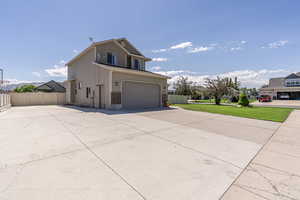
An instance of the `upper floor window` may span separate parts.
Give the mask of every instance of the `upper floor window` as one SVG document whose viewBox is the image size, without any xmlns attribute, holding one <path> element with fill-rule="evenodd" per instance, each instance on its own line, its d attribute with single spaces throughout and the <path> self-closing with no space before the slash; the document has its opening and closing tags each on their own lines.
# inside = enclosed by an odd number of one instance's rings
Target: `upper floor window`
<svg viewBox="0 0 300 200">
<path fill-rule="evenodd" d="M 145 70 L 145 63 L 142 59 L 140 62 L 140 70 Z"/>
<path fill-rule="evenodd" d="M 116 65 L 117 63 L 117 59 L 116 55 L 113 54 L 109 52 L 107 54 L 107 63 L 112 65 Z"/>
<path fill-rule="evenodd" d="M 286 86 L 289 87 L 299 87 L 300 85 L 300 79 L 288 79 L 290 80 L 286 80 Z"/>
<path fill-rule="evenodd" d="M 140 67 L 140 63 L 138 59 L 134 59 L 134 67 L 135 69 L 139 69 Z"/>
</svg>

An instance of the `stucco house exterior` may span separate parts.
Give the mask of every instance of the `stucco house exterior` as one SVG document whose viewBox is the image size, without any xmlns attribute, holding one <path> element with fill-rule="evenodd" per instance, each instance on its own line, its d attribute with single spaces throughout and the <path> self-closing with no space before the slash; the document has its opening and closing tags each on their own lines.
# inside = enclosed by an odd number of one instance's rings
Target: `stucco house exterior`
<svg viewBox="0 0 300 200">
<path fill-rule="evenodd" d="M 267 87 L 263 88 L 260 89 L 260 95 L 268 95 L 272 97 L 274 99 L 285 99 L 296 100 L 300 100 L 300 72 L 296 73 L 293 73 L 285 77 L 272 78 L 269 80 L 269 84 Z"/>
<path fill-rule="evenodd" d="M 119 39 L 112 39 L 93 43 L 83 51 L 66 64 L 68 71 L 68 78 L 66 86 L 66 99 L 68 104 L 109 109 L 133 109 L 140 108 L 161 107 L 167 102 L 167 80 L 169 77 L 155 73 L 150 72 L 146 70 L 146 63 L 152 59 L 146 57 L 138 50 L 124 37 Z"/>
</svg>

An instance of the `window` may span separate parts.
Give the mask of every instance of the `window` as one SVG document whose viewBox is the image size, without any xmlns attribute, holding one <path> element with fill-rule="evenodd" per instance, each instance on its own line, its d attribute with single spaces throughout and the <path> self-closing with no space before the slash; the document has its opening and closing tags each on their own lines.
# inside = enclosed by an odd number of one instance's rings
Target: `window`
<svg viewBox="0 0 300 200">
<path fill-rule="evenodd" d="M 82 85 L 82 83 L 80 82 L 78 82 L 78 89 L 81 89 Z"/>
<path fill-rule="evenodd" d="M 101 61 L 101 54 L 98 52 L 96 56 L 96 62 L 100 63 Z"/>
<path fill-rule="evenodd" d="M 142 60 L 141 59 L 140 66 L 140 70 L 145 70 L 145 62 Z"/>
<path fill-rule="evenodd" d="M 288 79 L 290 80 L 286 80 L 286 86 L 289 87 L 299 87 L 300 85 L 300 80 L 298 79 Z"/>
<path fill-rule="evenodd" d="M 92 88 L 88 87 L 86 89 L 86 98 L 90 98 L 89 97 L 91 93 L 91 89 Z"/>
<path fill-rule="evenodd" d="M 134 61 L 134 67 L 135 69 L 139 69 L 140 65 L 139 61 L 140 60 L 136 59 Z"/>
<path fill-rule="evenodd" d="M 117 60 L 116 55 L 111 54 L 113 53 L 108 52 L 107 55 L 107 63 L 112 65 L 116 65 L 117 64 Z"/>
<path fill-rule="evenodd" d="M 128 55 L 127 58 L 127 67 L 131 67 L 132 65 L 132 57 Z"/>
</svg>

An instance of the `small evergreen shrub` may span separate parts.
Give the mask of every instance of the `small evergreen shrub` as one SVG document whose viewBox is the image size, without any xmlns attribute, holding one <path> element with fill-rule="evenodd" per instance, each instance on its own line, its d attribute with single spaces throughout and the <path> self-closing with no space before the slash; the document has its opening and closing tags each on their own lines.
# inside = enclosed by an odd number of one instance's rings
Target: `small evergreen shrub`
<svg viewBox="0 0 300 200">
<path fill-rule="evenodd" d="M 249 102 L 248 98 L 246 94 L 242 93 L 242 95 L 241 93 L 239 99 L 238 104 L 242 106 L 249 106 Z"/>
<path fill-rule="evenodd" d="M 239 97 L 238 96 L 234 96 L 231 98 L 231 102 L 237 103 L 239 101 Z"/>
</svg>

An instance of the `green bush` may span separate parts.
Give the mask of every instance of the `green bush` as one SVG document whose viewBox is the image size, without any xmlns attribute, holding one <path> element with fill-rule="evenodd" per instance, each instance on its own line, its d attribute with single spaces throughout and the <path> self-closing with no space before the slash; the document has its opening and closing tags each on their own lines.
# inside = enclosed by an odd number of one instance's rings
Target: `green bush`
<svg viewBox="0 0 300 200">
<path fill-rule="evenodd" d="M 231 98 L 231 102 L 236 103 L 239 101 L 239 97 L 238 96 L 234 96 Z"/>
<path fill-rule="evenodd" d="M 242 95 L 241 93 L 239 99 L 238 104 L 242 106 L 249 106 L 249 102 L 248 98 L 246 94 L 242 93 Z"/>
<path fill-rule="evenodd" d="M 15 88 L 15 90 L 14 91 L 18 93 L 30 92 L 34 92 L 34 90 L 36 87 L 35 86 L 30 84 L 31 85 L 24 85 L 20 87 Z"/>
</svg>

